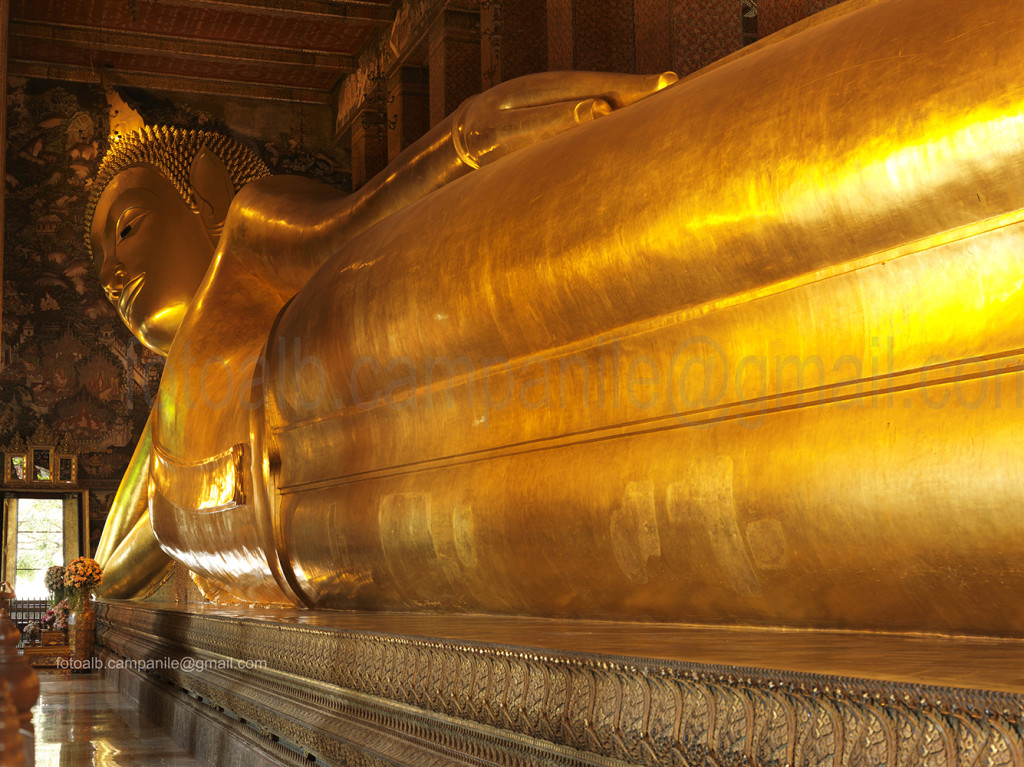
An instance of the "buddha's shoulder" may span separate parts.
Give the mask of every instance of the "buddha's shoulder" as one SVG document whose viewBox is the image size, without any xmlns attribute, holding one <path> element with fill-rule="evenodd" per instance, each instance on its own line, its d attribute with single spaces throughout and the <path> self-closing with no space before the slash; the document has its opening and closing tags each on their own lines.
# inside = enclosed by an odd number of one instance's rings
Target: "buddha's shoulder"
<svg viewBox="0 0 1024 767">
<path fill-rule="evenodd" d="M 218 354 L 234 354 L 237 347 L 261 346 L 265 342 L 275 319 L 285 303 L 285 299 L 274 285 L 262 279 L 251 269 L 246 266 L 244 258 L 219 253 L 184 317 L 175 340 L 175 346 L 187 344 L 193 353 L 213 351 Z M 176 352 L 172 345 L 171 354 Z M 183 343 L 179 344 L 179 335 Z"/>
<path fill-rule="evenodd" d="M 259 361 L 275 320 L 285 302 L 275 292 L 251 289 L 242 274 L 232 281 L 230 274 L 222 272 L 214 279 L 207 279 L 182 321 L 166 359 L 159 389 L 158 401 L 183 426 L 182 419 L 192 422 L 190 427 L 233 418 L 229 411 L 241 411 L 245 420 L 246 405 L 252 380 L 260 378 Z"/>
</svg>

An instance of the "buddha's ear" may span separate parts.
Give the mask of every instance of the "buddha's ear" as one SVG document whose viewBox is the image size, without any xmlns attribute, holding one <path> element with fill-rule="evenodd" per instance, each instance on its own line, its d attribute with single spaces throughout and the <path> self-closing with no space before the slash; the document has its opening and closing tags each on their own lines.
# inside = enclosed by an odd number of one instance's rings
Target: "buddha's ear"
<svg viewBox="0 0 1024 767">
<path fill-rule="evenodd" d="M 227 215 L 230 204 L 236 193 L 228 171 L 222 160 L 214 153 L 204 146 L 194 158 L 190 166 L 189 180 L 195 195 L 200 216 L 204 224 L 211 234 L 218 235 Z"/>
</svg>

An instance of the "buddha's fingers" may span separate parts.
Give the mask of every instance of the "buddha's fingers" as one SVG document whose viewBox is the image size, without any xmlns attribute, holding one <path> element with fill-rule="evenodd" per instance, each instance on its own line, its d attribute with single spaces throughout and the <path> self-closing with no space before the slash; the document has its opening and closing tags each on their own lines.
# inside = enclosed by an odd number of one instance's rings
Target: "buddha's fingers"
<svg viewBox="0 0 1024 767">
<path fill-rule="evenodd" d="M 516 109 L 570 101 L 581 101 L 587 98 L 598 98 L 608 102 L 614 109 L 626 106 L 665 88 L 678 80 L 678 76 L 672 72 L 649 75 L 636 75 L 596 72 L 561 71 L 540 73 L 517 78 L 498 85 L 480 96 L 487 99 L 493 99 L 499 109 Z"/>
<path fill-rule="evenodd" d="M 107 517 L 95 557 L 101 566 L 106 567 L 108 561 L 148 508 L 149 469 L 152 449 L 152 422 L 154 417 L 151 412 L 130 463 L 126 470 Z"/>
<path fill-rule="evenodd" d="M 481 129 L 473 129 L 467 126 L 461 126 L 460 136 L 467 156 L 465 160 L 470 164 L 478 166 L 492 162 L 517 150 L 551 137 L 610 113 L 613 108 L 603 99 L 588 98 L 581 101 L 572 101 L 511 110 L 504 110 L 495 115 L 491 124 Z"/>
</svg>

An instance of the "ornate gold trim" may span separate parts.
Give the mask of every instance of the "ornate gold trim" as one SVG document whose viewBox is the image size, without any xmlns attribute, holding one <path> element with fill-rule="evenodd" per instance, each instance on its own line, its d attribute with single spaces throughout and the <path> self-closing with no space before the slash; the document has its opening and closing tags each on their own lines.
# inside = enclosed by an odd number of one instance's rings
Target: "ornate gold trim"
<svg viewBox="0 0 1024 767">
<path fill-rule="evenodd" d="M 454 642 L 211 617 L 121 604 L 104 604 L 100 606 L 100 643 L 117 656 L 138 659 L 181 657 L 262 661 L 266 668 L 188 672 L 180 668 L 158 670 L 152 673 L 331 762 L 345 763 L 344 748 L 358 747 L 341 735 L 371 728 L 374 742 L 393 747 L 414 742 L 419 749 L 479 755 L 485 764 L 813 764 L 836 763 L 972 765 L 983 753 L 994 757 L 996 764 L 1019 764 L 1024 756 L 1024 695 L 759 669 L 527 649 L 491 644 Z M 425 764 L 389 756 L 397 764 Z"/>
</svg>

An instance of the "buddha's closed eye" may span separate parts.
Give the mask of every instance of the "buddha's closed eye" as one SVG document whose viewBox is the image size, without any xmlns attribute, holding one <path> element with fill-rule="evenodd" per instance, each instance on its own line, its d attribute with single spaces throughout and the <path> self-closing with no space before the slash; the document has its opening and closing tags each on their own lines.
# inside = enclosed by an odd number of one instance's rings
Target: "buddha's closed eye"
<svg viewBox="0 0 1024 767">
<path fill-rule="evenodd" d="M 143 219 L 148 215 L 150 211 L 142 208 L 129 208 L 122 213 L 117 222 L 117 233 L 116 242 L 119 243 L 138 231 L 140 225 Z"/>
</svg>

